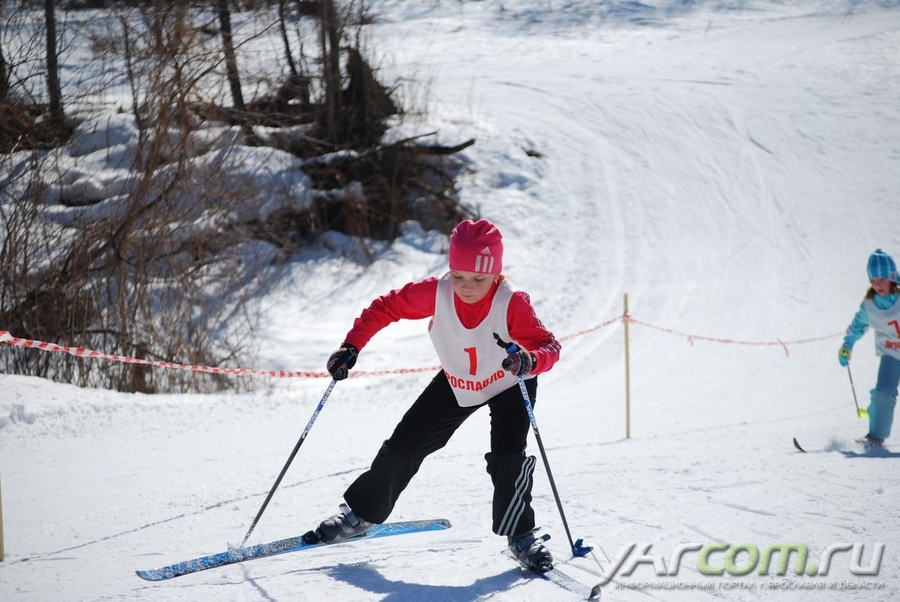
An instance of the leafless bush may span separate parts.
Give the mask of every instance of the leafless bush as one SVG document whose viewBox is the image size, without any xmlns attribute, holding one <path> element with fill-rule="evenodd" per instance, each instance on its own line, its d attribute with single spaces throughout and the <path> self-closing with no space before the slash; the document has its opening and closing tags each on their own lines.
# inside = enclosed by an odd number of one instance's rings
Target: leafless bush
<svg viewBox="0 0 900 602">
<path fill-rule="evenodd" d="M 6 234 L 0 256 L 0 324 L 17 336 L 95 348 L 117 355 L 213 366 L 247 359 L 248 321 L 240 300 L 258 283 L 261 269 L 279 258 L 269 247 L 253 240 L 234 218 L 247 198 L 258 192 L 241 186 L 222 166 L 230 159 L 227 149 L 213 159 L 198 157 L 195 138 L 197 121 L 186 108 L 206 67 L 199 39 L 178 8 L 166 13 L 149 13 L 143 27 L 133 27 L 124 18 L 121 42 L 134 94 L 132 108 L 138 139 L 129 172 L 119 194 L 109 199 L 72 198 L 72 172 L 63 153 L 35 153 L 27 160 L 20 154 L 7 156 L 18 179 L 6 181 L 3 218 Z M 248 382 L 196 372 L 150 370 L 139 364 L 88 362 L 61 354 L 36 354 L 27 350 L 13 350 L 3 355 L 8 370 L 88 385 L 112 387 L 129 391 L 188 390 L 248 386 Z M 69 207 L 73 210 L 48 216 L 47 205 Z"/>
<path fill-rule="evenodd" d="M 30 3 L 20 0 L 0 5 L 0 17 L 5 25 L 0 36 L 0 153 L 7 153 L 22 149 L 51 148 L 63 144 L 71 133 L 73 124 L 65 122 L 61 119 L 50 120 L 48 96 L 42 93 L 47 81 L 47 67 L 41 60 L 45 55 L 41 40 L 42 24 L 35 11 L 27 9 Z"/>
<path fill-rule="evenodd" d="M 263 290 L 272 267 L 332 229 L 365 239 L 393 240 L 409 218 L 446 233 L 462 218 L 473 215 L 456 200 L 455 177 L 462 165 L 451 157 L 473 141 L 451 148 L 423 144 L 423 138 L 383 144 L 386 120 L 402 111 L 367 59 L 358 34 L 352 39 L 346 27 L 368 22 L 362 2 L 340 9 L 330 0 L 295 3 L 274 0 L 254 14 L 252 31 L 237 27 L 233 33 L 234 56 L 240 57 L 260 34 L 279 29 L 285 47 L 281 71 L 251 72 L 223 56 L 219 27 L 227 21 L 182 3 L 147 1 L 105 10 L 101 28 L 89 21 L 81 31 L 110 81 L 92 82 L 84 97 L 102 98 L 108 86 L 126 84 L 131 100 L 105 118 L 135 141 L 110 166 L 127 172 L 112 189 L 78 167 L 76 146 L 92 133 L 81 126 L 66 149 L 56 147 L 64 139 L 58 131 L 38 135 L 39 94 L 20 79 L 16 104 L 0 104 L 0 216 L 5 232 L 0 249 L 0 328 L 17 336 L 97 349 L 124 356 L 210 366 L 251 364 L 253 322 L 244 301 Z M 196 372 L 154 370 L 143 367 L 7 347 L 0 358 L 6 370 L 86 385 L 144 392 L 250 388 L 255 383 Z M 293 160 L 290 169 L 307 178 L 301 191 L 291 182 L 277 183 L 270 174 L 242 171 L 242 165 L 263 165 Z M 22 44 L 10 64 L 33 65 Z M 252 92 L 246 102 L 236 102 L 235 83 Z M 285 11 L 293 10 L 293 29 L 286 26 Z M 211 2 L 197 6 L 222 9 L 225 3 Z M 300 26 L 312 18 L 319 28 Z M 98 110 L 88 102 L 84 111 Z"/>
</svg>

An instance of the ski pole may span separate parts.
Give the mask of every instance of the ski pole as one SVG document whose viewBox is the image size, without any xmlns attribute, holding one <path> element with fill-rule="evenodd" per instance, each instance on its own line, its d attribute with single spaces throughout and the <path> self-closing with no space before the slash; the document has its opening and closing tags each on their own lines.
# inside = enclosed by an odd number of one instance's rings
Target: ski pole
<svg viewBox="0 0 900 602">
<path fill-rule="evenodd" d="M 847 370 L 853 394 L 856 407 L 857 413 L 858 418 L 862 419 L 867 417 L 868 413 L 866 409 L 861 409 L 859 406 L 850 368 L 849 363 L 847 364 Z"/>
<path fill-rule="evenodd" d="M 572 552 L 573 556 L 583 557 L 592 551 L 592 547 L 583 545 L 583 539 L 573 540 L 549 464 L 527 389 L 522 376 L 517 376 L 519 386 L 528 415 L 542 459 L 563 524 Z M 503 342 L 498 334 L 494 333 L 497 344 L 511 354 L 517 353 L 520 348 L 515 342 Z"/>
<path fill-rule="evenodd" d="M 324 394 L 314 411 L 306 427 L 281 471 L 258 512 L 242 542 L 239 547 L 244 547 L 248 539 L 261 517 L 298 451 L 300 447 L 303 443 L 336 384 L 337 380 L 333 379 Z"/>
</svg>

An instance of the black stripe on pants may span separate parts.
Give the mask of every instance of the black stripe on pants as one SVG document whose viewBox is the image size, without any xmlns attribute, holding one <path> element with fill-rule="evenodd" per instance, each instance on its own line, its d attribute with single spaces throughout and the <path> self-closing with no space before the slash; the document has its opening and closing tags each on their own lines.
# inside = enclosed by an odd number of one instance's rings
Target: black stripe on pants
<svg viewBox="0 0 900 602">
<path fill-rule="evenodd" d="M 370 522 L 381 523 L 387 520 L 399 497 L 428 455 L 444 447 L 458 427 L 479 408 L 488 405 L 491 417 L 490 452 L 485 457 L 494 487 L 493 504 L 493 531 L 498 534 L 521 534 L 534 528 L 534 517 L 531 505 L 532 474 L 535 462 L 533 457 L 525 457 L 525 450 L 530 423 L 518 383 L 479 406 L 462 408 L 458 404 L 445 374 L 441 370 L 407 411 L 388 440 L 384 442 L 368 470 L 359 476 L 345 492 L 344 499 L 359 517 Z M 524 381 L 533 405 L 536 399 L 537 377 Z"/>
</svg>

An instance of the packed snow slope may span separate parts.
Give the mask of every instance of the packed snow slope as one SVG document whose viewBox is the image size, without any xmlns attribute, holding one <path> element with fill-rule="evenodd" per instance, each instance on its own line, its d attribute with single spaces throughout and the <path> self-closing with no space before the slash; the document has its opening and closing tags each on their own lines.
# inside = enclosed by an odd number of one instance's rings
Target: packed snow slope
<svg viewBox="0 0 900 602">
<path fill-rule="evenodd" d="M 538 462 L 533 504 L 561 569 L 592 582 L 632 543 L 631 559 L 647 552 L 630 575 L 621 566 L 604 589 L 603 598 L 612 601 L 896 600 L 900 595 L 900 443 L 868 455 L 852 442 L 868 429 L 856 416 L 848 372 L 836 362 L 840 338 L 866 291 L 865 259 L 879 246 L 900 259 L 900 14 L 897 2 L 559 2 L 551 0 L 452 2 L 391 0 L 372 3 L 378 18 L 366 31 L 388 77 L 405 77 L 403 92 L 429 110 L 390 134 L 396 137 L 437 130 L 441 143 L 477 139 L 463 154 L 470 169 L 459 181 L 462 200 L 499 225 L 505 237 L 505 270 L 516 285 L 530 293 L 540 318 L 563 342 L 562 361 L 540 380 L 536 418 L 572 536 L 597 546 L 595 557 L 573 560 L 545 468 Z M 6 560 L 0 564 L 0 599 L 27 602 L 82 600 L 412 601 L 565 601 L 572 595 L 548 582 L 526 579 L 501 552 L 505 542 L 490 532 L 491 485 L 483 463 L 488 441 L 487 411 L 476 414 L 444 449 L 430 457 L 398 503 L 392 519 L 448 518 L 450 531 L 349 544 L 246 563 L 157 584 L 140 581 L 133 570 L 161 566 L 239 545 L 329 382 L 324 379 L 272 380 L 271 390 L 251 395 L 124 395 L 3 374 L 0 378 L 0 475 Z M 362 353 L 356 369 L 388 371 L 338 383 L 249 541 L 257 543 L 303 533 L 336 510 L 344 489 L 366 465 L 434 371 L 403 372 L 437 365 L 423 322 L 408 322 L 383 330 Z M 371 266 L 323 253 L 294 261 L 260 305 L 259 368 L 320 370 L 361 309 L 380 293 L 446 270 L 446 237 L 409 226 L 407 234 Z M 835 553 L 828 572 L 795 574 L 795 554 L 781 576 L 776 561 L 761 575 L 752 551 L 783 543 L 806 544 L 813 565 L 835 544 L 865 544 L 856 564 L 850 550 Z M 871 334 L 857 345 L 851 366 L 858 403 L 866 406 L 877 369 Z M 629 302 L 630 437 L 626 437 L 626 361 L 622 301 Z M 702 571 L 700 546 L 729 544 L 706 556 L 710 567 L 750 568 L 712 576 Z M 670 560 L 678 548 L 695 544 L 676 568 Z M 812 452 L 795 452 L 793 436 Z"/>
</svg>

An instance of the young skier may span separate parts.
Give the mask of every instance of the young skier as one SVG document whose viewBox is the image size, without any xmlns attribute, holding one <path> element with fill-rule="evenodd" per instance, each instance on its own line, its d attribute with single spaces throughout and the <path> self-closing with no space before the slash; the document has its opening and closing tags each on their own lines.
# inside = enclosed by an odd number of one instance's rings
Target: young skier
<svg viewBox="0 0 900 602">
<path fill-rule="evenodd" d="M 868 408 L 869 431 L 863 440 L 867 446 L 882 446 L 884 441 L 890 434 L 900 379 L 900 305 L 897 301 L 900 296 L 900 278 L 894 258 L 878 248 L 868 259 L 867 271 L 871 286 L 846 332 L 844 341 L 839 351 L 839 361 L 842 366 L 848 366 L 853 346 L 865 333 L 870 326 L 874 329 L 877 356 L 881 356 L 876 386 L 871 392 L 871 401 Z"/>
<path fill-rule="evenodd" d="M 356 362 L 359 353 L 375 334 L 396 320 L 431 318 L 428 330 L 442 367 L 408 410 L 375 456 L 370 469 L 360 475 L 346 490 L 340 513 L 321 522 L 314 534 L 322 541 L 335 542 L 361 535 L 389 517 L 399 497 L 428 455 L 444 447 L 457 428 L 475 411 L 487 405 L 490 413 L 490 452 L 484 456 L 494 489 L 492 504 L 493 532 L 508 537 L 507 545 L 524 566 L 540 571 L 552 568 L 552 556 L 536 533 L 531 493 L 535 457 L 524 454 L 530 422 L 516 377 L 522 376 L 532 404 L 536 401 L 537 375 L 550 369 L 558 360 L 561 346 L 536 316 L 528 295 L 515 289 L 501 272 L 503 253 L 502 235 L 490 221 L 462 221 L 451 233 L 449 253 L 449 272 L 440 278 L 433 277 L 408 284 L 374 300 L 355 321 L 339 349 L 328 358 L 327 369 L 337 381 L 346 378 Z M 495 333 L 505 341 L 515 341 L 521 349 L 510 355 L 495 341 Z"/>
</svg>

